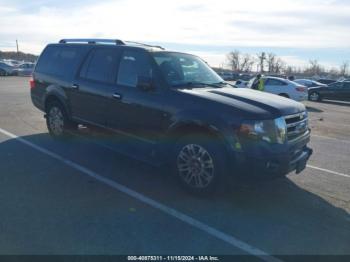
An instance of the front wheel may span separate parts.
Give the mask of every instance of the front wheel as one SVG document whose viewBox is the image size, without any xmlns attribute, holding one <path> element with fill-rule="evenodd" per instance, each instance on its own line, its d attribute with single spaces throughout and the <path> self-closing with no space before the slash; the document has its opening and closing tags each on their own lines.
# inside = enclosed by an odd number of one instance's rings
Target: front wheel
<svg viewBox="0 0 350 262">
<path fill-rule="evenodd" d="M 181 138 L 176 147 L 174 159 L 177 178 L 185 189 L 191 193 L 200 194 L 207 194 L 212 193 L 218 189 L 219 185 L 223 178 L 224 164 L 223 148 L 220 147 L 221 144 L 213 136 L 188 136 Z"/>
</svg>

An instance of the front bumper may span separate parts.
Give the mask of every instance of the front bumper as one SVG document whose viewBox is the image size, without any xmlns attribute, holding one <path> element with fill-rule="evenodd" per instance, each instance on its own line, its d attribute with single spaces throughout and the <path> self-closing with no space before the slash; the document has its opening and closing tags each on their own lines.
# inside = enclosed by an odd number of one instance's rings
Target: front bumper
<svg viewBox="0 0 350 262">
<path fill-rule="evenodd" d="M 235 165 L 232 169 L 237 176 L 242 178 L 263 180 L 281 177 L 285 176 L 289 173 L 294 171 L 298 174 L 304 170 L 309 159 L 313 152 L 307 145 L 310 140 L 310 133 L 292 143 L 276 147 L 268 146 L 257 148 L 260 149 L 250 153 L 244 152 L 235 152 Z"/>
</svg>

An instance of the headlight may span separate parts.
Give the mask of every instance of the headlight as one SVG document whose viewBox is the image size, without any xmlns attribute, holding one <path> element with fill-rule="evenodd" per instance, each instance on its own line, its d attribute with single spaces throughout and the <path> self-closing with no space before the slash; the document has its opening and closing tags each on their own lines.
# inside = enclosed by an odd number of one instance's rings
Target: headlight
<svg viewBox="0 0 350 262">
<path fill-rule="evenodd" d="M 260 120 L 256 121 L 252 120 L 244 121 L 241 125 L 240 130 L 239 128 L 239 133 L 241 137 L 246 138 L 253 140 L 260 140 L 265 141 L 269 143 L 274 143 L 283 144 L 286 139 L 286 133 L 287 129 L 285 121 L 283 117 L 272 120 Z"/>
</svg>

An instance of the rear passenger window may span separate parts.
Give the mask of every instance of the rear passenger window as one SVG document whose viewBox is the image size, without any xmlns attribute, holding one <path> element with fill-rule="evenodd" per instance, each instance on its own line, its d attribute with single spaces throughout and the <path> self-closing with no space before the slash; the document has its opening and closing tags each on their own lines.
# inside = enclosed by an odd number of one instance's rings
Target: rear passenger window
<svg viewBox="0 0 350 262">
<path fill-rule="evenodd" d="M 137 83 L 138 76 L 147 77 L 152 77 L 152 68 L 150 63 L 149 58 L 146 54 L 142 52 L 132 51 L 125 51 L 122 56 L 119 67 L 118 78 L 118 84 L 125 86 L 136 87 Z"/>
<path fill-rule="evenodd" d="M 78 48 L 74 47 L 66 46 L 48 46 L 43 53 L 40 58 L 37 65 L 36 70 L 41 73 L 45 73 L 49 75 L 56 76 L 62 76 L 66 77 L 74 74 L 75 69 L 79 63 L 78 52 Z"/>
<path fill-rule="evenodd" d="M 108 48 L 104 49 L 102 47 L 91 52 L 88 57 L 85 61 L 80 72 L 80 77 L 90 80 L 107 83 L 113 84 L 115 81 L 117 67 L 118 53 L 116 50 Z"/>
<path fill-rule="evenodd" d="M 285 85 L 285 83 L 279 80 L 275 79 L 268 79 L 266 83 L 266 85 L 273 86 L 278 86 Z"/>
</svg>

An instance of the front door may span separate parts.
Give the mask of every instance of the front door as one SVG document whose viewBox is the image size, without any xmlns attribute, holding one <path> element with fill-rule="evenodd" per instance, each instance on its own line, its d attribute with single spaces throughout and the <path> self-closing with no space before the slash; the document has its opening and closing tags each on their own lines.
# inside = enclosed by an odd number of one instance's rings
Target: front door
<svg viewBox="0 0 350 262">
<path fill-rule="evenodd" d="M 145 142 L 156 143 L 162 131 L 162 120 L 164 116 L 163 109 L 163 93 L 161 88 L 155 84 L 154 89 L 145 91 L 137 87 L 137 83 L 138 77 L 142 77 L 154 79 L 153 72 L 154 72 L 150 56 L 147 52 L 135 50 L 125 50 L 122 55 L 120 60 L 117 80 L 117 84 L 110 95 L 111 99 L 109 105 L 109 109 L 108 126 L 115 130 Z"/>
<path fill-rule="evenodd" d="M 335 94 L 334 99 L 344 101 L 350 101 L 350 82 L 342 82 L 342 83 L 341 87 L 336 90 Z"/>
<path fill-rule="evenodd" d="M 325 99 L 339 99 L 340 95 L 341 92 L 339 92 L 343 87 L 343 83 L 341 82 L 338 82 L 331 84 L 326 88 L 324 89 L 322 93 L 322 97 Z"/>
</svg>

